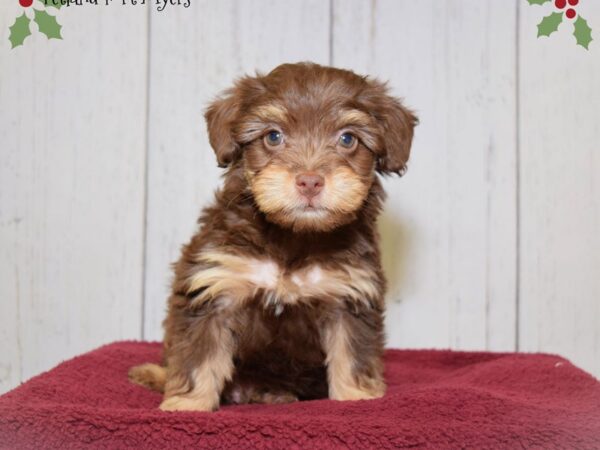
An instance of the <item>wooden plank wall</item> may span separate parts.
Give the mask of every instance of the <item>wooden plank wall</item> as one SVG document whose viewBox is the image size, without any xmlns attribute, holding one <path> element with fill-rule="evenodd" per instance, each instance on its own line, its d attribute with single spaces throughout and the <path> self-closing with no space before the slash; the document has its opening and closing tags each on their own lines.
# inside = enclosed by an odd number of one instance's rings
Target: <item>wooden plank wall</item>
<svg viewBox="0 0 600 450">
<path fill-rule="evenodd" d="M 141 326 L 142 292 L 147 69 L 147 15 L 129 8 L 107 7 L 68 9 L 60 13 L 64 41 L 51 41 L 35 31 L 24 46 L 11 51 L 8 41 L 8 29 L 21 9 L 16 1 L 0 3 L 0 302 L 0 391 L 4 391 L 67 358 L 116 339 L 139 338 Z"/>
<path fill-rule="evenodd" d="M 560 25 L 558 32 L 549 39 L 535 39 L 535 26 L 543 13 L 548 13 L 552 8 L 522 8 L 519 29 L 520 42 L 519 69 L 519 136 L 520 150 L 519 169 L 520 203 L 519 208 L 520 272 L 519 295 L 519 349 L 525 351 L 543 351 L 561 353 L 600 378 L 600 129 L 597 118 L 600 107 L 600 37 L 600 1 L 581 1 L 577 10 L 595 28 L 589 53 L 574 45 L 573 26 L 568 21 Z"/>
<path fill-rule="evenodd" d="M 559 352 L 600 376 L 600 214 L 600 132 L 593 119 L 600 106 L 598 50 L 593 42 L 588 53 L 573 44 L 568 22 L 552 38 L 536 39 L 536 24 L 553 6 L 529 6 L 526 1 L 293 0 L 195 0 L 190 8 L 74 7 L 60 11 L 64 40 L 57 43 L 35 33 L 25 47 L 10 51 L 7 31 L 19 9 L 16 0 L 0 5 L 0 278 L 0 393 L 74 355 L 118 338 L 159 339 L 170 277 L 169 265 L 194 230 L 196 217 L 218 186 L 220 174 L 207 141 L 202 114 L 205 104 L 241 74 L 269 70 L 281 62 L 308 60 L 348 68 L 390 81 L 391 89 L 421 117 L 406 177 L 385 179 L 389 197 L 380 225 L 386 271 L 390 280 L 387 324 L 390 346 Z M 581 13 L 600 26 L 599 2 L 581 1 Z"/>
</svg>

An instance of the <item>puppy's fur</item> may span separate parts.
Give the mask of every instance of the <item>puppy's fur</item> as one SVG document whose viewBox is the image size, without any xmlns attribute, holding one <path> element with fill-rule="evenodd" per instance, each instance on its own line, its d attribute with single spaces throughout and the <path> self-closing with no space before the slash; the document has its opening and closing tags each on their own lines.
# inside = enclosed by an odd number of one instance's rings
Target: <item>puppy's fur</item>
<svg viewBox="0 0 600 450">
<path fill-rule="evenodd" d="M 163 392 L 162 410 L 216 410 L 221 403 L 278 402 L 327 397 L 338 400 L 372 399 L 382 396 L 385 390 L 382 359 L 384 340 L 383 324 L 385 279 L 382 272 L 375 224 L 384 196 L 377 174 L 403 173 L 408 159 L 416 117 L 396 99 L 388 95 L 385 85 L 347 71 L 306 63 L 281 65 L 266 75 L 241 78 L 207 109 L 206 116 L 210 141 L 220 166 L 227 168 L 222 189 L 216 193 L 215 203 L 204 211 L 199 220 L 200 230 L 183 249 L 175 274 L 165 326 L 163 366 L 147 364 L 131 369 L 130 380 Z"/>
</svg>

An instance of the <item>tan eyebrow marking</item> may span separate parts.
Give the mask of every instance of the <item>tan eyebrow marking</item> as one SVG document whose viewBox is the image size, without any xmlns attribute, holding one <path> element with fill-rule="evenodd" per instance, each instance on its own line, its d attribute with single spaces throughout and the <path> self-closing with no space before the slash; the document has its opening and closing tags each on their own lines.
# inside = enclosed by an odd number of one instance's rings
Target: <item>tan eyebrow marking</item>
<svg viewBox="0 0 600 450">
<path fill-rule="evenodd" d="M 337 123 L 340 128 L 346 125 L 351 125 L 366 126 L 372 124 L 372 119 L 370 115 L 360 110 L 354 109 L 348 110 L 342 110 L 339 115 L 337 119 Z"/>
<path fill-rule="evenodd" d="M 252 114 L 262 120 L 266 121 L 281 122 L 287 120 L 287 110 L 283 107 L 279 105 L 273 104 L 269 104 L 258 107 Z"/>
</svg>

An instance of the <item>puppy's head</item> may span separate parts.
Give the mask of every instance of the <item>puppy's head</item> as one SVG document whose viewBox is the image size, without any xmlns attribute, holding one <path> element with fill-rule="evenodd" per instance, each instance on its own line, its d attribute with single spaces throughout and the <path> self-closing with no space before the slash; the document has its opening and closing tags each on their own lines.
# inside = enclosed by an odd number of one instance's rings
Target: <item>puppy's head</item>
<svg viewBox="0 0 600 450">
<path fill-rule="evenodd" d="M 208 107 L 206 114 L 210 142 L 222 167 L 233 165 L 243 170 L 251 192 L 258 207 L 270 221 L 295 231 L 329 231 L 353 220 L 365 201 L 377 172 L 383 174 L 402 173 L 409 157 L 416 117 L 396 99 L 388 95 L 386 85 L 348 71 L 306 63 L 281 65 L 265 76 L 247 77 L 237 80 L 236 85 Z"/>
</svg>

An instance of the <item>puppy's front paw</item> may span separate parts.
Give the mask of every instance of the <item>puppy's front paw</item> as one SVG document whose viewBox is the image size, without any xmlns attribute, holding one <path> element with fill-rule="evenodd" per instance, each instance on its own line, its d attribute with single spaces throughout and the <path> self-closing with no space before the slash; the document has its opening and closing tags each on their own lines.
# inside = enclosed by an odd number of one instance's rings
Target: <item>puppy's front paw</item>
<svg viewBox="0 0 600 450">
<path fill-rule="evenodd" d="M 368 382 L 361 385 L 338 385 L 330 389 L 330 398 L 334 400 L 344 401 L 351 400 L 368 400 L 380 398 L 384 395 L 386 387 L 383 382 L 376 380 L 368 380 Z"/>
<path fill-rule="evenodd" d="M 166 411 L 201 411 L 210 412 L 215 410 L 219 407 L 218 402 L 212 400 L 199 398 L 193 398 L 182 396 L 173 396 L 166 399 L 160 404 L 159 409 Z"/>
</svg>

